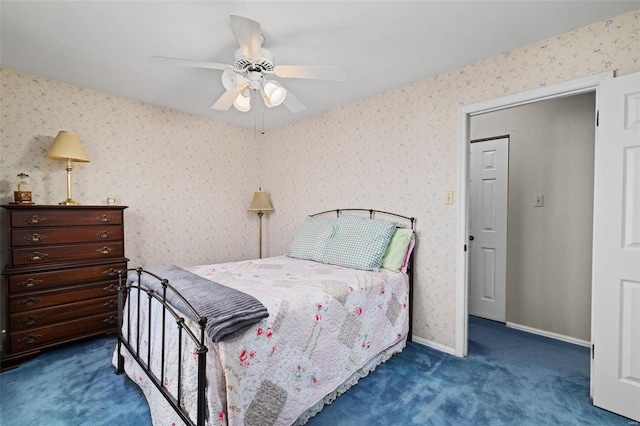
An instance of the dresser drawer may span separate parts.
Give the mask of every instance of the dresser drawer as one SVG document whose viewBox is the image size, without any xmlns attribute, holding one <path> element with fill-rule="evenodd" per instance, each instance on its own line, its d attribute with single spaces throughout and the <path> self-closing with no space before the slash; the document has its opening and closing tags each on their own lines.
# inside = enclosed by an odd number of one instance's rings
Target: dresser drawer
<svg viewBox="0 0 640 426">
<path fill-rule="evenodd" d="M 101 243 L 72 245 L 34 247 L 14 249 L 12 251 L 13 266 L 31 265 L 35 265 L 65 261 L 73 261 L 95 259 L 119 258 L 124 256 L 124 242 L 105 242 Z"/>
<path fill-rule="evenodd" d="M 67 209 L 63 208 L 59 209 L 45 209 L 39 210 L 35 209 L 10 211 L 11 228 L 68 226 L 71 222 L 75 226 L 90 225 L 123 224 L 123 214 L 121 210 L 107 209 L 99 209 L 83 210 L 70 207 Z"/>
<path fill-rule="evenodd" d="M 117 328 L 117 315 L 114 313 L 107 313 L 52 325 L 19 332 L 11 332 L 9 338 L 10 350 L 13 352 L 19 351 L 34 350 L 59 342 L 73 340 L 79 338 L 101 333 L 108 331 L 115 331 Z"/>
<path fill-rule="evenodd" d="M 17 293 L 38 291 L 75 283 L 84 283 L 112 278 L 118 279 L 118 270 L 126 270 L 127 263 L 113 263 L 99 266 L 92 266 L 66 269 L 49 272 L 30 273 L 8 276 L 9 287 L 9 291 L 12 295 Z"/>
<path fill-rule="evenodd" d="M 113 280 L 90 284 L 71 287 L 63 287 L 53 290 L 39 292 L 25 293 L 17 295 L 13 295 L 9 297 L 9 309 L 12 314 L 22 313 L 53 306 L 109 296 L 117 295 L 117 289 L 118 285 L 117 280 Z"/>
<path fill-rule="evenodd" d="M 41 246 L 59 244 L 84 243 L 106 241 L 117 241 L 123 239 L 123 228 L 119 226 L 88 226 L 84 227 L 54 228 L 24 229 L 12 230 L 11 235 L 11 243 L 13 247 L 32 246 Z"/>
<path fill-rule="evenodd" d="M 9 322 L 10 329 L 14 331 L 26 330 L 40 327 L 56 323 L 99 314 L 110 313 L 117 316 L 117 296 L 108 296 L 102 298 L 50 307 L 17 314 L 10 315 Z"/>
</svg>

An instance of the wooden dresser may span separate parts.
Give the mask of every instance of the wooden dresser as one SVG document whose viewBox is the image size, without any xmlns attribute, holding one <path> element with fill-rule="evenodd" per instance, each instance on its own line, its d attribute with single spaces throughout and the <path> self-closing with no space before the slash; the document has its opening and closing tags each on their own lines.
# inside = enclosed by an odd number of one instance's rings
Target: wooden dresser
<svg viewBox="0 0 640 426">
<path fill-rule="evenodd" d="M 4 270 L 5 334 L 1 363 L 2 370 L 9 369 L 26 357 L 37 354 L 40 350 L 82 338 L 107 332 L 115 332 L 117 325 L 117 297 L 118 271 L 127 268 L 128 259 L 124 257 L 124 228 L 123 213 L 126 206 L 55 206 L 3 205 L 3 219 L 6 229 L 8 259 Z"/>
</svg>

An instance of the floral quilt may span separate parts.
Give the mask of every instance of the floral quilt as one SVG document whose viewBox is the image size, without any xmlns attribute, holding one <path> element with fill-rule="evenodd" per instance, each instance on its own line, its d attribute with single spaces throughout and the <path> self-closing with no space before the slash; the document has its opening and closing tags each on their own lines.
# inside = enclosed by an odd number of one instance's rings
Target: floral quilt
<svg viewBox="0 0 640 426">
<path fill-rule="evenodd" d="M 326 395 L 331 394 L 374 358 L 391 347 L 402 348 L 408 331 L 408 278 L 406 274 L 382 269 L 378 272 L 364 271 L 283 257 L 184 268 L 196 274 L 254 296 L 267 307 L 270 315 L 238 337 L 218 343 L 209 342 L 207 357 L 207 425 L 289 425 L 306 418 L 311 407 L 321 406 Z M 154 425 L 182 424 L 180 420 L 135 362 L 127 358 L 125 365 L 126 372 L 142 389 L 150 404 Z M 165 361 L 165 372 L 161 376 L 159 351 L 154 348 L 159 340 L 161 319 L 158 308 L 147 313 L 145 301 L 142 305 L 139 321 L 144 327 L 150 315 L 153 326 L 150 365 L 157 377 L 164 377 L 164 386 L 175 393 L 177 389 L 177 355 L 175 351 Z M 183 380 L 181 392 L 181 402 L 195 419 L 197 370 L 194 346 L 183 341 Z M 166 347 L 178 348 L 178 337 L 175 331 L 166 337 Z M 140 332 L 140 353 L 147 354 L 148 337 Z M 132 341 L 136 342 L 135 314 L 130 331 Z M 167 326 L 175 330 L 175 319 L 166 318 Z M 126 303 L 137 303 L 134 291 Z M 126 316 L 123 330 L 127 329 Z"/>
</svg>

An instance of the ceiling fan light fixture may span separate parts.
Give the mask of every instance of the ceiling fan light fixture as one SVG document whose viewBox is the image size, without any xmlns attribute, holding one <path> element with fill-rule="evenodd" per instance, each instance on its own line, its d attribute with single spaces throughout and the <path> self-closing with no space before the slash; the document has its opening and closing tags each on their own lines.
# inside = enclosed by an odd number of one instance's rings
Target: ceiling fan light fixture
<svg viewBox="0 0 640 426">
<path fill-rule="evenodd" d="M 228 111 L 233 104 L 238 111 L 246 112 L 251 109 L 250 91 L 259 92 L 266 107 L 271 108 L 282 104 L 292 113 L 298 113 L 307 108 L 295 95 L 284 88 L 276 81 L 266 79 L 267 76 L 275 75 L 275 77 L 305 79 L 346 81 L 346 68 L 337 66 L 275 65 L 271 52 L 263 48 L 264 39 L 259 22 L 243 16 L 230 14 L 231 25 L 240 48 L 235 51 L 233 64 L 193 60 L 152 55 L 149 59 L 158 62 L 172 63 L 176 65 L 217 70 L 221 71 L 221 81 L 226 91 L 215 102 L 210 108 L 219 111 Z"/>
<path fill-rule="evenodd" d="M 222 84 L 226 90 L 234 90 L 238 87 L 239 83 L 238 74 L 234 72 L 234 71 L 230 69 L 226 69 L 222 74 Z"/>
<path fill-rule="evenodd" d="M 268 80 L 264 85 L 263 89 L 266 97 L 269 101 L 272 106 L 277 106 L 283 103 L 286 97 L 287 91 L 280 84 L 272 80 Z"/>
<path fill-rule="evenodd" d="M 250 94 L 246 92 L 246 95 L 241 92 L 236 98 L 233 103 L 234 107 L 239 111 L 243 112 L 247 112 L 249 111 L 251 107 L 250 98 Z"/>
<path fill-rule="evenodd" d="M 263 91 L 262 96 L 262 97 L 264 101 L 265 106 L 269 108 L 273 108 L 274 106 L 270 101 L 266 94 L 265 95 Z"/>
</svg>

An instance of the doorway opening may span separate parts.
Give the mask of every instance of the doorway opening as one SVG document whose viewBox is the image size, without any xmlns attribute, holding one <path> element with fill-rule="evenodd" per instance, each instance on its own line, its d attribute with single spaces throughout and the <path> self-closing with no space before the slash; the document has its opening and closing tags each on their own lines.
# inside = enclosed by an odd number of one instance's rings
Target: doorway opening
<svg viewBox="0 0 640 426">
<path fill-rule="evenodd" d="M 471 117 L 470 125 L 471 147 L 470 167 L 469 306 L 469 314 L 504 323 L 509 327 L 589 347 L 591 340 L 591 277 L 595 134 L 595 91 L 542 101 Z M 493 135 L 508 134 L 510 138 L 488 139 Z"/>
<path fill-rule="evenodd" d="M 612 71 L 600 74 L 550 86 L 543 87 L 526 92 L 464 107 L 459 110 L 459 136 L 458 187 L 459 199 L 457 229 L 457 239 L 458 243 L 456 275 L 456 339 L 455 354 L 459 356 L 466 356 L 468 351 L 468 302 L 467 298 L 469 281 L 469 253 L 467 249 L 469 233 L 469 190 L 468 186 L 469 172 L 469 144 L 471 132 L 471 117 L 517 106 L 530 104 L 541 100 L 565 97 L 573 95 L 596 91 L 600 82 L 613 77 Z"/>
</svg>

